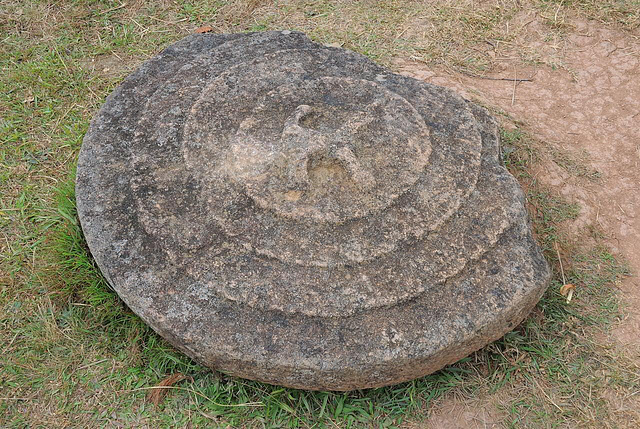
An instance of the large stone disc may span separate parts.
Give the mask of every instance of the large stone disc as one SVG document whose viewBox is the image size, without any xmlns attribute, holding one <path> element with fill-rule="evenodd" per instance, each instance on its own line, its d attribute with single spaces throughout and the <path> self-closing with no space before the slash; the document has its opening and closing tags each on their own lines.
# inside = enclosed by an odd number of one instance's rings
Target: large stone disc
<svg viewBox="0 0 640 429">
<path fill-rule="evenodd" d="M 141 66 L 111 94 L 92 122 L 83 143 L 78 165 L 77 209 L 90 250 L 105 277 L 130 308 L 179 349 L 207 366 L 243 377 L 299 388 L 341 390 L 382 386 L 425 375 L 459 359 L 503 335 L 522 320 L 539 299 L 549 281 L 549 269 L 531 235 L 522 192 L 515 180 L 500 163 L 496 122 L 483 109 L 442 88 L 389 72 L 359 54 L 311 43 L 303 34 L 288 31 L 229 35 L 198 34 L 184 38 Z"/>
</svg>

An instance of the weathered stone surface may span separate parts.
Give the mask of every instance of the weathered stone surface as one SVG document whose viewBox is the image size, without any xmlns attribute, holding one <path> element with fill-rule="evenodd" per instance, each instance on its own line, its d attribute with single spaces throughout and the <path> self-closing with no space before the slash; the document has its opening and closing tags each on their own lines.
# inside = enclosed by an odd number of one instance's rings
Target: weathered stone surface
<svg viewBox="0 0 640 429">
<path fill-rule="evenodd" d="M 78 166 L 77 197 L 79 216 L 90 248 L 104 275 L 130 308 L 179 349 L 206 365 L 243 377 L 300 388 L 345 390 L 386 385 L 425 375 L 459 359 L 506 333 L 522 320 L 539 299 L 548 282 L 549 270 L 531 235 L 523 195 L 515 179 L 500 165 L 497 126 L 487 112 L 448 90 L 394 74 L 353 52 L 320 46 L 295 31 L 228 35 L 196 34 L 179 41 L 140 67 L 115 90 L 93 121 L 83 143 Z"/>
</svg>

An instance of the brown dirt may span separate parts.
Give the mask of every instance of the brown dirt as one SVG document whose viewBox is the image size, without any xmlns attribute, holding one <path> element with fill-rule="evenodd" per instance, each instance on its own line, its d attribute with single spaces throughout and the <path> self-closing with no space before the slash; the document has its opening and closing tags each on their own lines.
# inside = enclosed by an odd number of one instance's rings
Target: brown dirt
<svg viewBox="0 0 640 429">
<path fill-rule="evenodd" d="M 436 429 L 467 429 L 471 428 L 496 429 L 502 427 L 502 423 L 507 416 L 507 412 L 498 410 L 497 405 L 501 404 L 505 401 L 495 395 L 481 396 L 471 399 L 465 399 L 452 396 L 447 396 L 437 403 L 432 410 L 427 422 L 421 426 L 414 426 L 415 428 Z"/>
<path fill-rule="evenodd" d="M 497 59 L 488 78 L 532 78 L 532 82 L 516 82 L 473 77 L 448 71 L 428 69 L 423 64 L 407 61 L 396 61 L 396 67 L 402 73 L 433 83 L 453 88 L 464 96 L 501 110 L 524 124 L 524 128 L 539 139 L 566 153 L 580 154 L 586 151 L 586 163 L 601 174 L 601 179 L 594 181 L 587 180 L 571 168 L 563 168 L 549 160 L 537 174 L 538 179 L 581 207 L 580 216 L 568 226 L 577 238 L 586 225 L 598 226 L 605 232 L 609 246 L 627 261 L 633 274 L 620 285 L 628 316 L 612 331 L 612 337 L 621 347 L 640 350 L 640 282 L 637 276 L 640 271 L 640 65 L 640 41 L 632 34 L 608 27 L 598 22 L 570 19 L 567 24 L 570 30 L 561 41 L 545 42 L 542 38 L 543 31 L 536 32 L 543 24 L 538 21 L 531 22 L 529 30 L 532 37 L 528 46 L 541 52 L 541 64 L 525 65 L 516 57 L 503 54 L 504 60 Z M 437 406 L 430 421 L 431 428 L 472 428 L 491 427 L 491 421 L 483 420 L 486 404 L 462 404 L 454 401 L 445 401 Z"/>
</svg>

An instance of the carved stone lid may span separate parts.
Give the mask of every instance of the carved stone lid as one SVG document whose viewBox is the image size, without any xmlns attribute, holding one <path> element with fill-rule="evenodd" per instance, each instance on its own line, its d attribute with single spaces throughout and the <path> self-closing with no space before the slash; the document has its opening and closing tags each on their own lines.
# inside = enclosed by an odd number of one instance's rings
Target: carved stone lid
<svg viewBox="0 0 640 429">
<path fill-rule="evenodd" d="M 77 192 L 78 212 L 90 249 L 106 278 L 130 308 L 173 344 L 203 364 L 240 376 L 300 388 L 345 390 L 397 383 L 434 371 L 497 339 L 520 322 L 536 303 L 548 282 L 549 270 L 531 236 L 522 191 L 499 161 L 497 125 L 487 112 L 446 89 L 395 74 L 352 52 L 314 44 L 302 34 L 288 31 L 229 35 L 197 34 L 181 40 L 141 66 L 116 89 L 93 120 L 82 147 L 78 167 Z"/>
</svg>

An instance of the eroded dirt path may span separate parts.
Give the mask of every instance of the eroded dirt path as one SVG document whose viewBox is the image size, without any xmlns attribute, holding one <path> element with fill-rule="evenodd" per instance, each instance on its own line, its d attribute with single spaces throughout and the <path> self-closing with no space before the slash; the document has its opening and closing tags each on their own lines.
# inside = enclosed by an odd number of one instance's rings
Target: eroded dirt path
<svg viewBox="0 0 640 429">
<path fill-rule="evenodd" d="M 532 45 L 539 44 L 548 54 L 561 59 L 562 68 L 545 65 L 525 66 L 519 61 L 499 60 L 489 76 L 495 78 L 532 78 L 531 82 L 492 80 L 428 69 L 420 64 L 407 61 L 395 64 L 400 72 L 433 83 L 453 88 L 466 97 L 500 109 L 525 124 L 525 128 L 537 138 L 574 154 L 586 151 L 588 164 L 602 175 L 598 181 L 585 180 L 549 161 L 537 175 L 538 180 L 562 193 L 567 199 L 580 205 L 580 216 L 568 226 L 578 234 L 586 225 L 598 225 L 605 231 L 611 248 L 629 262 L 633 276 L 625 280 L 621 286 L 629 317 L 614 330 L 613 337 L 623 347 L 640 347 L 640 219 L 640 40 L 631 35 L 592 21 L 576 21 L 572 22 L 574 30 L 562 42 L 551 49 L 542 41 L 531 41 Z M 464 427 L 498 427 L 486 409 L 487 404 L 461 404 L 445 399 L 436 410 L 430 422 L 432 428 L 458 427 L 456 421 L 465 420 Z M 535 21 L 530 31 L 535 34 Z"/>
</svg>

